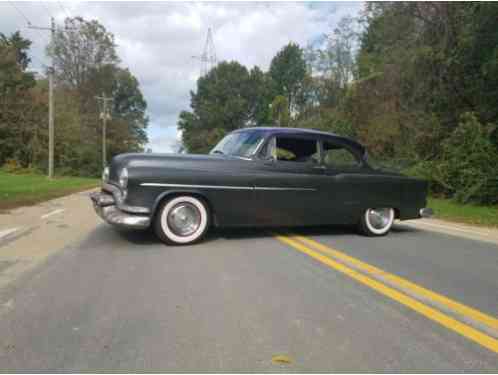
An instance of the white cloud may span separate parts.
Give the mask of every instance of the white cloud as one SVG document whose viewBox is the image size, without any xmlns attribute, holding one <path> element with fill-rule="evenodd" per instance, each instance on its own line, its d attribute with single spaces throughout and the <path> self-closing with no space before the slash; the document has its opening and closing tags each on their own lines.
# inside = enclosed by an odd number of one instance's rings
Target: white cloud
<svg viewBox="0 0 498 375">
<path fill-rule="evenodd" d="M 72 15 L 80 15 L 87 19 L 97 19 L 115 36 L 122 65 L 128 67 L 139 81 L 149 107 L 150 125 L 149 133 L 150 145 L 154 151 L 169 151 L 177 138 L 176 123 L 179 111 L 189 108 L 189 91 L 195 89 L 195 81 L 199 73 L 199 62 L 191 57 L 201 54 L 208 27 L 212 27 L 218 60 L 236 60 L 249 67 L 257 65 L 266 70 L 272 58 L 279 49 L 290 41 L 305 45 L 311 40 L 332 29 L 341 17 L 348 15 L 356 16 L 362 7 L 362 3 L 204 3 L 124 2 L 62 2 L 62 8 L 58 2 L 45 2 L 48 12 L 40 2 L 14 2 L 15 6 L 35 24 L 48 25 L 50 12 L 60 25 L 66 14 L 64 7 Z M 25 29 L 26 22 L 12 4 L 0 2 L 0 32 L 9 33 L 19 29 L 34 42 L 32 48 L 35 58 L 32 64 L 33 68 L 40 68 L 40 62 L 49 63 L 42 52 L 49 33 Z"/>
</svg>

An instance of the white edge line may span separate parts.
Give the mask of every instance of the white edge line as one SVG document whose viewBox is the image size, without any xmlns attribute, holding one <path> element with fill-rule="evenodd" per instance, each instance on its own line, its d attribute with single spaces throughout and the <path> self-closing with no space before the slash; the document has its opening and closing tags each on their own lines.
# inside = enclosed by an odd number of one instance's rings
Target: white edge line
<svg viewBox="0 0 498 375">
<path fill-rule="evenodd" d="M 15 227 L 17 228 L 12 228 L 2 231 L 0 231 L 0 239 L 1 239 L 21 229 L 21 227 Z"/>
<path fill-rule="evenodd" d="M 61 213 L 66 210 L 64 209 L 58 209 L 56 210 L 55 210 L 46 214 L 41 216 L 41 219 L 45 219 L 53 215 Z"/>
<path fill-rule="evenodd" d="M 213 189 L 250 190 L 285 190 L 308 191 L 314 191 L 317 189 L 311 188 L 297 188 L 291 187 L 287 188 L 285 187 L 259 187 L 237 186 L 233 186 L 211 185 L 201 185 L 179 184 L 175 184 L 153 183 L 140 183 L 141 186 L 166 187 L 172 187 L 195 188 Z"/>
<path fill-rule="evenodd" d="M 489 236 L 489 233 L 484 232 L 480 232 L 464 229 L 462 229 L 458 227 L 450 226 L 446 226 L 432 223 L 418 222 L 416 223 L 408 223 L 406 224 L 419 225 L 423 225 L 431 227 L 435 227 L 445 229 L 450 231 L 453 230 L 469 233 L 477 235 L 482 235 Z"/>
</svg>

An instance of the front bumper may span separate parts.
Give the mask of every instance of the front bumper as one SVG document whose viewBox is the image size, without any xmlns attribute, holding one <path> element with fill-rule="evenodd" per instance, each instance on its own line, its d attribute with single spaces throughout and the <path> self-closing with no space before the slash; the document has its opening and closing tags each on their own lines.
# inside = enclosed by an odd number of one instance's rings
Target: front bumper
<svg viewBox="0 0 498 375">
<path fill-rule="evenodd" d="M 147 215 L 134 214 L 125 212 L 118 208 L 114 195 L 101 191 L 103 192 L 96 192 L 91 194 L 90 197 L 93 203 L 94 208 L 97 214 L 104 220 L 110 224 L 122 227 L 136 229 L 147 229 L 150 225 L 150 217 Z"/>
</svg>

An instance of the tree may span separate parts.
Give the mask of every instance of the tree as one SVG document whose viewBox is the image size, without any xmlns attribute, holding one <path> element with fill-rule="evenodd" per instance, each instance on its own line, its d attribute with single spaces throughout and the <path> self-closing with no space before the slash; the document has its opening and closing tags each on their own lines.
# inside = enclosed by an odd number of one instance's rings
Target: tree
<svg viewBox="0 0 498 375">
<path fill-rule="evenodd" d="M 204 127 L 212 129 L 212 128 L 219 127 L 230 131 L 241 127 L 245 125 L 249 119 L 249 97 L 250 79 L 249 74 L 246 68 L 237 62 L 222 62 L 215 67 L 205 76 L 199 78 L 196 93 L 191 93 L 191 106 L 194 111 L 202 122 Z"/>
<path fill-rule="evenodd" d="M 288 110 L 291 115 L 296 108 L 296 98 L 299 91 L 302 87 L 306 74 L 306 63 L 303 56 L 303 50 L 296 44 L 290 43 L 279 51 L 271 61 L 269 73 L 274 83 L 275 89 L 275 94 L 284 96 L 287 98 L 288 106 Z"/>
<path fill-rule="evenodd" d="M 73 151 L 69 151 L 69 147 L 64 150 L 72 156 L 62 158 L 59 167 L 66 169 L 84 170 L 85 174 L 98 174 L 101 167 L 101 123 L 99 116 L 102 110 L 94 96 L 103 94 L 113 98 L 111 114 L 112 118 L 107 125 L 107 139 L 109 156 L 128 151 L 141 151 L 147 142 L 146 128 L 148 123 L 146 112 L 147 105 L 141 92 L 138 81 L 127 68 L 120 68 L 113 34 L 97 21 L 88 21 L 80 17 L 65 19 L 67 29 L 57 30 L 52 44 L 48 49 L 48 53 L 53 57 L 56 74 L 56 88 L 72 99 L 72 106 L 77 108 L 77 113 L 73 113 L 67 121 L 68 127 L 76 118 L 78 123 L 73 128 L 74 132 L 64 140 L 72 145 L 76 138 L 80 144 L 75 146 Z M 64 98 L 58 100 L 65 102 Z"/>
<path fill-rule="evenodd" d="M 290 122 L 290 118 L 288 101 L 286 97 L 279 95 L 276 96 L 271 105 L 271 117 L 278 127 L 288 127 Z"/>
<path fill-rule="evenodd" d="M 74 18 L 66 18 L 65 23 L 65 28 L 57 30 L 52 43 L 47 49 L 48 55 L 53 58 L 56 75 L 57 80 L 59 84 L 65 85 L 73 89 L 81 89 L 88 81 L 94 75 L 94 71 L 99 69 L 107 65 L 115 65 L 119 63 L 119 59 L 116 52 L 116 47 L 113 34 L 107 31 L 104 26 L 95 20 L 87 21 L 79 16 Z"/>
<path fill-rule="evenodd" d="M 0 166 L 9 158 L 14 159 L 21 164 L 29 163 L 29 152 L 27 148 L 30 142 L 29 131 L 32 125 L 29 116 L 33 107 L 33 101 L 31 95 L 31 89 L 36 85 L 33 74 L 26 71 L 29 61 L 28 52 L 31 42 L 21 36 L 20 32 L 15 32 L 10 37 L 0 33 Z"/>
<path fill-rule="evenodd" d="M 109 148 L 111 155 L 127 151 L 141 151 L 148 140 L 146 132 L 146 128 L 149 120 L 146 114 L 147 104 L 140 90 L 138 81 L 131 73 L 128 69 L 115 68 L 114 77 L 112 84 L 111 95 L 113 98 L 113 113 L 115 117 L 110 123 L 109 130 L 110 147 Z"/>
<path fill-rule="evenodd" d="M 251 125 L 258 126 L 265 124 L 269 121 L 270 113 L 269 106 L 273 98 L 273 82 L 269 74 L 263 72 L 259 67 L 255 66 L 249 73 L 249 90 L 248 94 L 249 106 L 249 122 Z"/>
<path fill-rule="evenodd" d="M 326 35 L 326 48 L 317 50 L 318 56 L 315 64 L 315 68 L 322 76 L 335 82 L 336 86 L 340 89 L 344 89 L 353 79 L 356 74 L 355 45 L 358 35 L 355 29 L 356 25 L 356 21 L 353 17 L 346 16 L 341 19 L 338 25 L 331 34 Z"/>
<path fill-rule="evenodd" d="M 249 125 L 260 125 L 268 120 L 271 95 L 271 82 L 268 76 L 255 66 L 250 72 L 243 66 L 237 62 L 221 62 L 206 75 L 197 79 L 197 92 L 191 92 L 191 104 L 192 112 L 184 111 L 180 113 L 178 125 L 182 133 L 183 143 L 189 152 L 206 152 L 213 146 L 228 132 Z"/>
</svg>

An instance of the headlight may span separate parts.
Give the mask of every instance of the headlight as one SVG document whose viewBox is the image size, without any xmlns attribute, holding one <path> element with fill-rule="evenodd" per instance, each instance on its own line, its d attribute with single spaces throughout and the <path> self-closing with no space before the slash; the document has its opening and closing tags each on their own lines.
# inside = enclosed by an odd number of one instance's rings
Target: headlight
<svg viewBox="0 0 498 375">
<path fill-rule="evenodd" d="M 109 167 L 105 167 L 102 174 L 102 178 L 103 182 L 107 182 L 109 179 Z"/>
<path fill-rule="evenodd" d="M 127 168 L 123 168 L 120 173 L 119 178 L 119 185 L 120 185 L 122 189 L 126 189 L 128 181 L 128 173 Z"/>
</svg>

